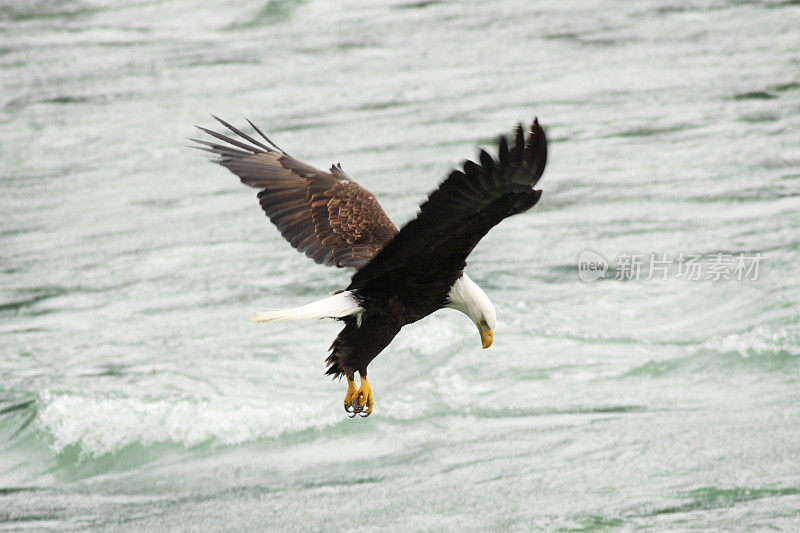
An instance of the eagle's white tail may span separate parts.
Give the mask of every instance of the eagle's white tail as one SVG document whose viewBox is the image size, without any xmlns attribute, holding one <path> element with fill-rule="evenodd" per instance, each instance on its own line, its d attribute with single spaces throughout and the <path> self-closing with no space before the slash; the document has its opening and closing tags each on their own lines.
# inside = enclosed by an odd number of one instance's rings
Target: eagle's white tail
<svg viewBox="0 0 800 533">
<path fill-rule="evenodd" d="M 337 318 L 361 313 L 364 309 L 359 304 L 350 291 L 344 291 L 325 298 L 299 307 L 282 309 L 277 309 L 256 313 L 250 316 L 250 320 L 257 323 L 275 321 L 291 321 L 305 319 L 324 318 L 328 317 Z"/>
</svg>

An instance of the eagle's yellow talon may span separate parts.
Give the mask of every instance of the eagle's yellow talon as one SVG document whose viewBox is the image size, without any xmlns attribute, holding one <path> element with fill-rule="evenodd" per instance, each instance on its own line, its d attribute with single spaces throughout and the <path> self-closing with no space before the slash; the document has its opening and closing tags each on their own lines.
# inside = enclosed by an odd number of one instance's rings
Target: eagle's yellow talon
<svg viewBox="0 0 800 533">
<path fill-rule="evenodd" d="M 344 407 L 347 412 L 350 413 L 357 400 L 357 391 L 354 380 L 349 376 L 347 377 L 348 383 L 348 387 L 344 401 Z"/>
<path fill-rule="evenodd" d="M 362 376 L 360 388 L 356 389 L 354 379 L 348 376 L 348 387 L 344 401 L 344 408 L 350 418 L 354 418 L 357 413 L 362 417 L 366 417 L 370 415 L 373 409 L 374 402 L 372 390 L 367 379 Z"/>
<path fill-rule="evenodd" d="M 374 402 L 372 390 L 367 379 L 362 376 L 361 379 L 361 385 L 358 391 L 358 405 L 362 408 L 367 407 L 362 416 L 369 416 L 372 411 Z"/>
<path fill-rule="evenodd" d="M 371 392 L 370 392 L 367 398 L 366 406 L 366 410 L 362 413 L 359 415 L 363 417 L 368 417 L 371 413 L 373 409 L 373 396 Z"/>
</svg>

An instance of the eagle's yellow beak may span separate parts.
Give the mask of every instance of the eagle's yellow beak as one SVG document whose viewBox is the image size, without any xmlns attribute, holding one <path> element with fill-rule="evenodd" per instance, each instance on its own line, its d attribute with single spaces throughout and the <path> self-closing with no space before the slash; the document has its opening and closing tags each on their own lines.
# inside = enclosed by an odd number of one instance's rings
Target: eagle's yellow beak
<svg viewBox="0 0 800 533">
<path fill-rule="evenodd" d="M 484 328 L 480 325 L 478 325 L 479 332 L 481 337 L 482 347 L 484 349 L 488 348 L 492 345 L 493 341 L 493 330 Z"/>
</svg>

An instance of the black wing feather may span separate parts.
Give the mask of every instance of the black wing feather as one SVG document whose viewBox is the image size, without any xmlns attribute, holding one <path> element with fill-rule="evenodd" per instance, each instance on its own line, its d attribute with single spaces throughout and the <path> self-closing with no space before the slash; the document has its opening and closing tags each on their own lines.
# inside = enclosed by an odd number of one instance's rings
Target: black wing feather
<svg viewBox="0 0 800 533">
<path fill-rule="evenodd" d="M 547 157 L 547 142 L 545 132 L 535 119 L 526 138 L 522 124 L 516 129 L 511 148 L 505 137 L 499 138 L 497 159 L 491 157 L 485 150 L 479 153 L 479 163 L 465 160 L 462 171 L 454 170 L 421 206 L 417 217 L 406 224 L 394 238 L 366 265 L 354 274 L 349 288 L 364 288 L 374 280 L 401 275 L 405 277 L 430 276 L 439 271 L 456 277 L 464 266 L 468 255 L 491 228 L 507 217 L 530 209 L 540 199 L 541 191 L 533 188 L 543 174 Z"/>
</svg>

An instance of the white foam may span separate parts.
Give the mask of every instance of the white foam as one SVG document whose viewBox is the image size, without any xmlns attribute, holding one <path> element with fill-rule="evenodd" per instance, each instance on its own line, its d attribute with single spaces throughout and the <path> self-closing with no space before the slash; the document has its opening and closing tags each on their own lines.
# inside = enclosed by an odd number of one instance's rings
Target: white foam
<svg viewBox="0 0 800 533">
<path fill-rule="evenodd" d="M 712 339 L 703 343 L 702 347 L 717 350 L 721 352 L 735 352 L 746 358 L 753 356 L 768 356 L 783 353 L 793 356 L 800 356 L 800 350 L 798 346 L 798 333 L 782 328 L 776 328 L 758 327 L 748 332 L 730 334 L 720 338 Z"/>
<path fill-rule="evenodd" d="M 38 419 L 39 427 L 53 437 L 52 448 L 57 454 L 74 445 L 87 455 L 96 456 L 113 453 L 133 444 L 148 446 L 159 443 L 170 443 L 190 447 L 208 443 L 215 445 L 233 445 L 264 438 L 277 438 L 285 434 L 311 429 L 321 429 L 341 421 L 343 417 L 327 403 L 323 405 L 242 403 L 224 399 L 214 401 L 168 400 L 147 401 L 135 398 L 89 398 L 72 395 L 52 397 L 45 393 L 43 400 L 45 405 Z"/>
</svg>

